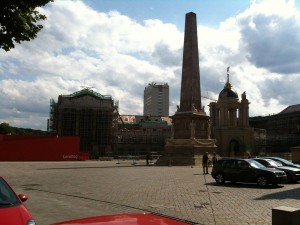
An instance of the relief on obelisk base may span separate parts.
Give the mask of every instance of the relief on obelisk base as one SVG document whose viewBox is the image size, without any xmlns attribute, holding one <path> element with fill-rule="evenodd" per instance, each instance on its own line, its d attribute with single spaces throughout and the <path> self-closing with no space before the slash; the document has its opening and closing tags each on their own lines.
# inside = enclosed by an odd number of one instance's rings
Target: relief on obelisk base
<svg viewBox="0 0 300 225">
<path fill-rule="evenodd" d="M 191 139 L 195 138 L 195 129 L 196 125 L 194 121 L 192 120 L 191 124 L 190 122 L 191 137 L 190 136 Z"/>
</svg>

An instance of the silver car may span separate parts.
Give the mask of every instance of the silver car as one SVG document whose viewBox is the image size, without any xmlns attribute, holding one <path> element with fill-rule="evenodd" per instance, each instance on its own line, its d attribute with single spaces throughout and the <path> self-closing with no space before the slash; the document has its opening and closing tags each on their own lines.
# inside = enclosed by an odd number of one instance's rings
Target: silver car
<svg viewBox="0 0 300 225">
<path fill-rule="evenodd" d="M 279 161 L 276 161 L 272 159 L 268 158 L 254 158 L 252 159 L 262 164 L 267 167 L 271 168 L 275 168 L 279 169 L 283 171 L 287 174 L 287 180 L 289 183 L 294 182 L 296 182 L 300 180 L 300 168 L 282 165 L 284 164 Z"/>
</svg>

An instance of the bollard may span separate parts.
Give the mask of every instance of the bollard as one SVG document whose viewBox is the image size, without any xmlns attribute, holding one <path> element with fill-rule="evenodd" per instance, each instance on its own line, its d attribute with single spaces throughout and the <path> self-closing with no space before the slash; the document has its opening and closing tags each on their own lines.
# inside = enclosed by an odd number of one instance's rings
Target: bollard
<svg viewBox="0 0 300 225">
<path fill-rule="evenodd" d="M 272 211 L 272 225 L 299 225 L 300 217 L 300 209 L 296 208 L 289 207 L 285 206 L 279 206 L 281 207 L 273 208 Z"/>
</svg>

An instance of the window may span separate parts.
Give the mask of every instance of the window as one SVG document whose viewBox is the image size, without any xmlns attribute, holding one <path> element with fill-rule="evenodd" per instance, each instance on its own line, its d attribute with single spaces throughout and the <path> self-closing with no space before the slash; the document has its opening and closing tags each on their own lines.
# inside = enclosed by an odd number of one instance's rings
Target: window
<svg viewBox="0 0 300 225">
<path fill-rule="evenodd" d="M 247 164 L 245 161 L 237 161 L 237 167 L 242 168 L 247 168 L 248 165 Z"/>
<path fill-rule="evenodd" d="M 235 161 L 233 160 L 227 160 L 223 162 L 223 167 L 232 168 L 234 167 Z"/>
</svg>

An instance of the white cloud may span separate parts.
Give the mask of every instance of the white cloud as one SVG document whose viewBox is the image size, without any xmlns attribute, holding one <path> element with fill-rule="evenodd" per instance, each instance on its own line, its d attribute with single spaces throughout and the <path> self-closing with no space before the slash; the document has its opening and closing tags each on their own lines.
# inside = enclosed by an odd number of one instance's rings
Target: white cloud
<svg viewBox="0 0 300 225">
<path fill-rule="evenodd" d="M 220 80 L 224 83 L 226 74 L 225 69 L 227 65 L 231 65 L 231 83 L 239 95 L 246 90 L 247 96 L 251 103 L 250 110 L 250 115 L 266 115 L 278 113 L 291 104 L 298 104 L 296 97 L 300 92 L 297 88 L 288 88 L 299 82 L 300 62 L 299 64 L 300 53 L 298 49 L 300 45 L 300 36 L 295 31 L 299 30 L 300 26 L 299 22 L 299 11 L 296 10 L 292 1 L 276 1 L 276 5 L 273 1 L 255 1 L 251 7 L 234 18 L 230 18 L 220 24 L 220 27 L 216 29 L 210 28 L 205 28 L 209 38 L 203 47 L 204 56 L 202 56 L 205 73 L 210 77 L 206 78 L 202 75 L 202 80 L 207 79 L 210 82 Z M 204 88 L 212 88 L 217 94 L 216 85 L 210 83 Z"/>
<path fill-rule="evenodd" d="M 23 43 L 9 52 L 0 51 L 0 98 L 7 101 L 1 101 L 0 114 L 0 122 L 9 122 L 12 126 L 25 127 L 45 130 L 49 114 L 50 98 L 57 100 L 59 94 L 69 94 L 80 90 L 82 86 L 93 86 L 95 91 L 105 95 L 112 95 L 113 99 L 120 101 L 120 114 L 142 114 L 143 106 L 143 91 L 148 82 L 167 82 L 170 86 L 170 114 L 173 114 L 179 101 L 180 93 L 183 35 L 175 25 L 154 19 L 138 22 L 116 11 L 105 13 L 96 11 L 80 1 L 55 1 L 40 10 L 48 16 L 43 29 L 35 40 Z M 299 58 L 300 36 L 296 32 L 300 27 L 299 13 L 294 6 L 294 1 L 277 0 L 275 5 L 273 1 L 266 0 L 262 1 L 254 1 L 248 9 L 220 23 L 219 27 L 213 28 L 198 24 L 198 39 L 200 58 L 201 88 L 202 94 L 216 99 L 223 88 L 226 78 L 226 67 L 231 66 L 231 83 L 239 95 L 245 91 L 250 102 L 250 115 L 265 115 L 277 113 L 290 104 L 297 104 L 295 97 L 300 94 L 296 86 L 299 81 L 300 64 Z M 206 106 L 210 101 L 203 99 L 202 105 Z"/>
</svg>

